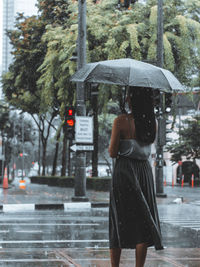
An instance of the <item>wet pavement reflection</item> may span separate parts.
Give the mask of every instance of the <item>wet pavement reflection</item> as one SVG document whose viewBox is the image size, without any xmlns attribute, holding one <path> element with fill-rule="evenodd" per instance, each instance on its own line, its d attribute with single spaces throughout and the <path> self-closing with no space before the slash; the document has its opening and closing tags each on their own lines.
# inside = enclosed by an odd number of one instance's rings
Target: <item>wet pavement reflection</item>
<svg viewBox="0 0 200 267">
<path fill-rule="evenodd" d="M 108 243 L 108 208 L 99 208 L 97 209 L 90 209 L 86 211 L 45 211 L 1 213 L 0 220 L 0 266 L 53 266 L 78 266 L 87 267 L 91 266 L 98 267 L 110 266 Z M 182 232 L 172 227 L 168 224 L 162 223 L 162 228 L 165 250 L 161 251 L 155 251 L 154 248 L 149 248 L 147 260 L 145 267 L 185 266 L 192 267 L 200 267 L 200 248 L 195 248 L 195 244 L 188 240 L 188 234 L 184 237 Z M 134 250 L 123 250 L 121 262 L 121 266 L 133 266 L 134 258 Z"/>
<path fill-rule="evenodd" d="M 106 267 L 110 266 L 108 243 L 108 208 L 96 208 L 68 210 L 42 210 L 6 211 L 2 210 L 0 213 L 0 266 L 17 266 L 22 267 L 56 266 L 60 267 L 65 266 L 90 267 Z M 165 189 L 168 196 L 166 199 L 158 199 L 158 206 L 165 249 L 162 251 L 155 251 L 153 247 L 148 249 L 147 261 L 144 267 L 200 267 L 200 215 L 199 188 L 174 188 L 166 187 Z M 41 204 L 50 203 L 55 204 L 70 202 L 73 195 L 73 190 L 69 188 L 65 188 L 49 187 L 45 185 L 32 185 L 27 181 L 27 187 L 25 191 L 19 190 L 17 182 L 7 191 L 0 189 L 0 198 L 1 204 Z M 105 192 L 88 191 L 88 195 L 91 202 L 101 202 L 108 203 L 109 193 Z M 134 266 L 134 250 L 123 250 L 120 267 Z M 184 202 L 181 204 L 174 204 L 172 200 L 183 195 Z"/>
</svg>

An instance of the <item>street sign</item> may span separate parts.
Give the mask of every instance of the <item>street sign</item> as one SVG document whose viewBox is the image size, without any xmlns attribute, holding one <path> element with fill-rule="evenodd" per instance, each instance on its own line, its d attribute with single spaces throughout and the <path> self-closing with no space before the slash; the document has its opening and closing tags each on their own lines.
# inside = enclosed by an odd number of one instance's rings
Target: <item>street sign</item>
<svg viewBox="0 0 200 267">
<path fill-rule="evenodd" d="M 74 144 L 74 145 L 70 147 L 71 150 L 75 152 L 78 151 L 93 151 L 94 150 L 94 146 L 92 145 L 78 145 Z"/>
<path fill-rule="evenodd" d="M 93 117 L 83 116 L 76 116 L 76 128 L 75 139 L 76 143 L 79 143 L 84 144 L 84 143 L 88 144 L 93 143 Z"/>
</svg>

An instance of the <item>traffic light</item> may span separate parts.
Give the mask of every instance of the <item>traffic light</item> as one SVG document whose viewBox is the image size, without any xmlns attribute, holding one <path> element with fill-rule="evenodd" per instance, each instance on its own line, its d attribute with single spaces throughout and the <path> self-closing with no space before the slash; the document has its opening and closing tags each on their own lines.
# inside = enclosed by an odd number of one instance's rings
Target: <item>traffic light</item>
<svg viewBox="0 0 200 267">
<path fill-rule="evenodd" d="M 75 129 L 75 108 L 73 107 L 66 107 L 65 114 L 65 127 L 67 135 L 67 138 L 70 139 L 74 139 Z"/>
<path fill-rule="evenodd" d="M 171 112 L 172 100 L 172 94 L 170 93 L 165 93 L 165 104 L 164 109 L 165 107 L 165 113 L 170 113 Z"/>
<path fill-rule="evenodd" d="M 173 122 L 172 120 L 167 119 L 164 121 L 166 121 L 166 143 L 172 143 L 173 140 L 171 140 L 173 139 L 168 136 L 167 135 L 168 134 L 172 133 L 173 131 L 171 126 Z"/>
<path fill-rule="evenodd" d="M 160 104 L 160 91 L 157 89 L 153 91 L 154 106 L 155 114 L 158 115 L 159 115 L 160 107 L 161 109 Z"/>
</svg>

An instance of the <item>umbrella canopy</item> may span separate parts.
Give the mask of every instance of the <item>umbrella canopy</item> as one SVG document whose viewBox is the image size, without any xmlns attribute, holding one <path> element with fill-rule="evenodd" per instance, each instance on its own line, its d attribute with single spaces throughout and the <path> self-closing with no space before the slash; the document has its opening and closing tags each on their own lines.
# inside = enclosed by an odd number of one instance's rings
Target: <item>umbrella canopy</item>
<svg viewBox="0 0 200 267">
<path fill-rule="evenodd" d="M 154 66 L 154 65 L 132 59 L 126 58 L 124 59 L 110 60 L 91 63 L 87 64 L 82 68 L 77 71 L 71 78 L 71 81 L 75 82 L 96 83 L 112 84 L 124 86 L 146 87 L 151 88 L 160 89 L 164 91 L 170 92 L 173 90 L 183 90 L 183 86 L 171 72 L 165 69 Z"/>
</svg>

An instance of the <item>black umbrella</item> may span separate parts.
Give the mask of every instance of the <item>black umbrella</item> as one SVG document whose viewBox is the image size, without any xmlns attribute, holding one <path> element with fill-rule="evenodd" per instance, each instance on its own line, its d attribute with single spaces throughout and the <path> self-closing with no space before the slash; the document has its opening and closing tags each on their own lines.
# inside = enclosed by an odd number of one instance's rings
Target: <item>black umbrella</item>
<svg viewBox="0 0 200 267">
<path fill-rule="evenodd" d="M 146 63 L 132 59 L 126 58 L 124 59 L 110 60 L 91 63 L 86 64 L 83 68 L 79 69 L 71 78 L 71 81 L 76 82 L 95 83 L 114 84 L 116 85 L 127 86 L 144 87 L 158 89 L 168 92 L 172 92 L 174 90 L 183 90 L 183 87 L 176 77 L 169 71 L 165 69 L 157 67 L 151 64 Z"/>
</svg>

